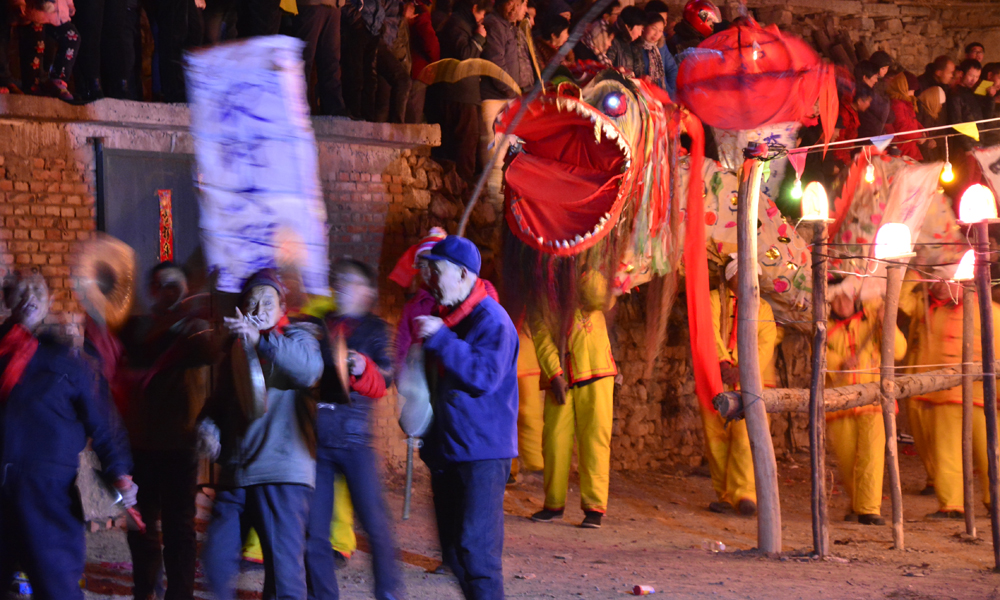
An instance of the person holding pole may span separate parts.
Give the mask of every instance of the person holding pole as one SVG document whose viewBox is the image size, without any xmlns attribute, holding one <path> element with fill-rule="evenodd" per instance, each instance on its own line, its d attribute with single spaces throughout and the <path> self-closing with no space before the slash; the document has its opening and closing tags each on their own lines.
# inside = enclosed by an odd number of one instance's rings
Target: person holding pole
<svg viewBox="0 0 1000 600">
<path fill-rule="evenodd" d="M 757 510 L 754 470 L 747 428 L 745 420 L 738 420 L 727 424 L 717 411 L 702 406 L 701 411 L 712 483 L 719 500 L 709 504 L 709 510 L 718 513 L 738 513 L 744 516 L 754 516 Z M 737 341 L 737 298 L 735 292 L 736 284 L 737 262 L 735 257 L 726 265 L 723 291 L 712 290 L 710 299 L 717 350 L 723 382 L 729 390 L 739 389 L 739 379 Z M 763 381 L 768 381 L 765 372 L 775 350 L 777 331 L 772 309 L 766 302 L 761 302 L 758 312 L 758 349 Z M 726 302 L 721 302 L 722 293 L 726 293 Z"/>
<path fill-rule="evenodd" d="M 918 399 L 928 405 L 933 415 L 933 439 L 931 445 L 936 472 L 934 481 L 939 510 L 926 516 L 931 519 L 964 519 L 964 496 L 962 472 L 961 432 L 962 428 L 962 394 L 961 385 L 950 389 L 931 393 Z M 960 364 L 962 355 L 962 329 L 963 310 L 960 284 L 943 280 L 930 285 L 929 339 L 935 341 L 919 348 L 918 363 L 930 365 Z M 989 504 L 985 418 L 982 382 L 976 381 L 973 387 L 973 454 L 976 467 L 980 474 L 984 504 Z M 975 363 L 982 360 L 981 330 L 979 312 L 975 309 L 973 354 Z M 1000 323 L 1000 306 L 991 300 L 994 323 Z M 952 277 L 944 267 L 938 274 L 942 279 Z M 1000 352 L 1000 343 L 994 339 L 994 347 Z"/>
<path fill-rule="evenodd" d="M 826 414 L 829 437 L 839 464 L 844 487 L 851 501 L 851 509 L 844 519 L 867 525 L 884 525 L 887 521 L 880 515 L 885 461 L 885 435 L 881 406 L 872 404 Z M 828 332 L 827 367 L 827 384 L 829 388 L 880 381 L 882 312 L 884 306 L 880 301 L 870 302 L 859 308 L 856 288 L 849 279 L 830 285 L 828 293 L 830 300 L 831 315 Z M 906 352 L 906 339 L 897 327 L 896 333 L 895 358 L 900 361 Z"/>
</svg>

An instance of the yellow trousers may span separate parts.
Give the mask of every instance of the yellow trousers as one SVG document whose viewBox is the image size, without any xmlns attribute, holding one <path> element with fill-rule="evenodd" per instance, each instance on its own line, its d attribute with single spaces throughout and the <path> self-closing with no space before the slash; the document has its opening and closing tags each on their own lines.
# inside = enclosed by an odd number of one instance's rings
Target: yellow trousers
<svg viewBox="0 0 1000 600">
<path fill-rule="evenodd" d="M 339 474 L 334 479 L 334 501 L 333 518 L 331 524 L 331 543 L 334 550 L 349 558 L 357 550 L 357 541 L 353 526 L 353 508 L 345 478 Z M 251 529 L 244 544 L 243 551 L 243 556 L 249 560 L 262 563 L 263 558 L 259 539 L 255 531 Z"/>
<path fill-rule="evenodd" d="M 935 481 L 934 448 L 934 418 L 933 413 L 934 403 L 924 401 L 919 399 L 911 398 L 908 405 L 908 417 L 915 448 L 925 468 L 927 475 L 927 485 L 934 485 Z"/>
<path fill-rule="evenodd" d="M 543 440 L 545 508 L 551 510 L 561 510 L 565 508 L 569 474 L 573 450 L 574 434 L 577 440 L 579 452 L 579 472 L 582 508 L 586 511 L 605 512 L 608 500 L 610 457 L 610 442 L 613 423 L 613 400 L 614 378 L 605 377 L 588 384 L 567 390 L 565 405 L 555 404 L 550 391 L 545 395 Z"/>
<path fill-rule="evenodd" d="M 754 469 L 745 420 L 734 421 L 726 426 L 724 418 L 716 412 L 701 407 L 701 412 L 705 435 L 709 465 L 713 487 L 720 502 L 726 502 L 736 507 L 740 500 L 746 499 L 756 502 Z"/>
<path fill-rule="evenodd" d="M 844 486 L 852 502 L 852 511 L 857 514 L 880 514 L 882 497 L 885 454 L 885 434 L 883 418 L 880 413 L 865 413 L 861 414 L 848 414 L 829 420 L 827 426 L 830 442 L 837 457 Z"/>
<path fill-rule="evenodd" d="M 542 396 L 539 386 L 539 375 L 518 378 L 519 401 L 518 420 L 518 446 L 519 456 L 524 466 L 527 471 L 542 471 L 544 465 L 542 449 L 545 410 Z"/>
<path fill-rule="evenodd" d="M 951 403 L 933 404 L 934 432 L 934 461 L 936 466 L 935 489 L 939 504 L 939 511 L 964 511 L 963 473 L 961 443 L 962 413 L 962 405 Z M 983 407 L 973 407 L 973 458 L 975 467 L 979 472 L 983 502 L 989 504 L 988 459 L 986 440 L 985 413 Z"/>
</svg>

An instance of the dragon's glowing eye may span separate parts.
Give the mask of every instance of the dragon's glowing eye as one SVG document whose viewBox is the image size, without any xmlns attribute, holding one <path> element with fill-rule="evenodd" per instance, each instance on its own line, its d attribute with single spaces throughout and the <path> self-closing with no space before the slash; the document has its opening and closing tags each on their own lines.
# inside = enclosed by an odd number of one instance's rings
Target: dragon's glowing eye
<svg viewBox="0 0 1000 600">
<path fill-rule="evenodd" d="M 618 117 L 624 115 L 627 109 L 627 102 L 625 96 L 619 92 L 611 92 L 603 98 L 602 107 L 604 113 L 611 117 Z"/>
</svg>

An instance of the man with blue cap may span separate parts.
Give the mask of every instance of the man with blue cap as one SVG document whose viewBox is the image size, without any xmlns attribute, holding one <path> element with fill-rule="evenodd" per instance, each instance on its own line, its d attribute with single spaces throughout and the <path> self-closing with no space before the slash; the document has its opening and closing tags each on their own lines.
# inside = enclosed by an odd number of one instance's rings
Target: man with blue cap
<svg viewBox="0 0 1000 600">
<path fill-rule="evenodd" d="M 466 599 L 497 600 L 503 599 L 502 555 L 504 531 L 503 498 L 512 458 L 517 456 L 516 426 L 518 410 L 517 374 L 518 334 L 506 311 L 487 294 L 484 282 L 478 278 L 481 265 L 480 253 L 473 243 L 458 236 L 449 236 L 434 246 L 426 258 L 431 261 L 430 288 L 438 303 L 435 316 L 418 317 L 418 334 L 424 341 L 435 418 L 424 440 L 421 455 L 431 471 L 433 493 L 443 559 L 457 578 Z"/>
</svg>

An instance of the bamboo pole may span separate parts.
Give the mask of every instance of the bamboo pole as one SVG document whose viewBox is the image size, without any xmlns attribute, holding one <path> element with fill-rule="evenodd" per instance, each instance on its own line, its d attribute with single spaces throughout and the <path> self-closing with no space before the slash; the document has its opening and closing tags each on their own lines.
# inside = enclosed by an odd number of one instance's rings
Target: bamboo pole
<svg viewBox="0 0 1000 600">
<path fill-rule="evenodd" d="M 828 306 L 826 296 L 827 280 L 827 263 L 823 256 L 827 238 L 827 225 L 825 221 L 819 221 L 814 224 L 812 263 L 813 285 L 812 297 L 814 326 L 813 331 L 812 375 L 809 402 L 810 459 L 812 487 L 811 492 L 812 523 L 814 551 L 821 559 L 829 554 L 828 510 L 825 482 L 825 426 L 826 422 L 824 396 L 827 342 Z"/>
<path fill-rule="evenodd" d="M 738 261 L 738 304 L 737 347 L 741 390 L 752 397 L 759 398 L 763 390 L 759 362 L 757 317 L 759 313 L 760 293 L 757 272 L 757 220 L 762 163 L 758 160 L 750 159 L 744 162 L 744 170 L 738 193 L 737 225 Z M 754 467 L 758 509 L 758 546 L 763 553 L 776 554 L 782 552 L 781 519 L 776 463 L 765 406 L 760 402 L 751 402 L 746 406 L 745 413 Z"/>
<path fill-rule="evenodd" d="M 1000 484 L 998 484 L 998 437 L 995 356 L 994 349 L 994 329 L 990 280 L 988 224 L 984 221 L 974 224 L 976 234 L 975 263 L 975 281 L 979 302 L 982 350 L 984 407 L 986 423 L 988 468 L 990 492 L 990 512 L 995 571 L 1000 571 L 1000 492 Z"/>
<path fill-rule="evenodd" d="M 888 263 L 886 267 L 887 282 L 882 329 L 881 352 L 881 374 L 882 408 L 886 439 L 886 465 L 889 475 L 892 509 L 892 524 L 894 548 L 898 550 L 904 550 L 903 511 L 901 485 L 899 469 L 896 424 L 895 414 L 897 390 L 895 384 L 895 343 L 898 306 L 904 268 L 901 264 Z"/>
<path fill-rule="evenodd" d="M 973 379 L 970 366 L 974 359 L 973 343 L 974 339 L 974 309 L 973 304 L 975 296 L 974 286 L 967 283 L 962 286 L 963 308 L 963 333 L 962 354 L 963 370 L 962 393 L 963 404 L 962 421 L 962 453 L 964 504 L 966 533 L 972 537 L 976 536 L 974 505 L 974 485 L 972 435 L 973 427 Z"/>
<path fill-rule="evenodd" d="M 923 373 L 903 376 L 896 379 L 897 399 L 903 399 L 961 386 L 963 376 L 960 364 L 956 366 Z M 881 400 L 879 383 L 866 383 L 837 387 L 824 390 L 824 403 L 827 413 L 862 406 L 878 404 Z M 809 413 L 809 389 L 798 389 L 778 388 L 764 390 L 759 399 L 765 405 L 767 413 L 781 413 L 788 412 Z M 743 401 L 740 391 L 722 392 L 713 399 L 714 406 L 724 418 L 731 419 L 739 418 L 743 411 Z M 977 363 L 969 366 L 972 378 L 977 381 L 982 379 L 982 369 Z M 1000 369 L 1000 364 L 996 364 L 994 369 Z"/>
</svg>

